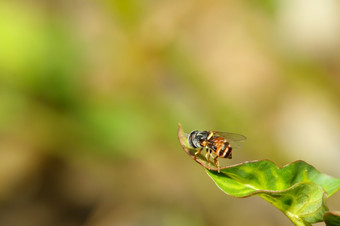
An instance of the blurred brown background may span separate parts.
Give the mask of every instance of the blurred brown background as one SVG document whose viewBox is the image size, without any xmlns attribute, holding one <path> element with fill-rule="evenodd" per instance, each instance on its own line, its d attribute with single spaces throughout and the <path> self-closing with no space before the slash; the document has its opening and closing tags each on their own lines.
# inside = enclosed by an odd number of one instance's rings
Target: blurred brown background
<svg viewBox="0 0 340 226">
<path fill-rule="evenodd" d="M 228 196 L 219 190 L 201 168 L 183 152 L 176 137 L 177 123 L 181 122 L 185 131 L 200 129 L 234 132 L 246 135 L 248 139 L 241 150 L 233 153 L 231 164 L 247 160 L 270 159 L 280 166 L 299 159 L 307 161 L 323 172 L 340 178 L 340 3 L 335 0 L 228 0 L 224 1 L 134 0 L 79 0 L 71 1 L 25 0 L 0 1 L 0 225 L 10 226 L 79 225 L 262 225 L 291 225 L 290 221 L 280 212 L 260 198 L 237 199 Z M 335 194 L 328 202 L 330 209 L 340 210 L 340 194 Z"/>
</svg>

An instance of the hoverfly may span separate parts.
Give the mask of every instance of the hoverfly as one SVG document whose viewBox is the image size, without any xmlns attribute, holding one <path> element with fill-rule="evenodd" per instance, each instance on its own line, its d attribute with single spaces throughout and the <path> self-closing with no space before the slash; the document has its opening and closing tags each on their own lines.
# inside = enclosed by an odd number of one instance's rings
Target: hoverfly
<svg viewBox="0 0 340 226">
<path fill-rule="evenodd" d="M 239 134 L 223 132 L 209 131 L 203 131 L 193 130 L 188 136 L 188 142 L 191 147 L 195 149 L 198 148 L 200 149 L 195 153 L 195 159 L 199 155 L 204 148 L 206 149 L 206 154 L 205 156 L 208 162 L 209 162 L 211 156 L 213 158 L 214 164 L 220 172 L 220 167 L 218 157 L 232 159 L 232 150 L 238 146 L 240 142 L 245 140 L 247 138 L 244 136 Z"/>
</svg>

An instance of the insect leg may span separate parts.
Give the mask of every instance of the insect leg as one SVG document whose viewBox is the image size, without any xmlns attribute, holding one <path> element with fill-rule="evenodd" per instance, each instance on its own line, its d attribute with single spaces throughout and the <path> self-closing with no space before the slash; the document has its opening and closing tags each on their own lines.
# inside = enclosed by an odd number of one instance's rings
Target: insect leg
<svg viewBox="0 0 340 226">
<path fill-rule="evenodd" d="M 210 148 L 209 153 L 210 151 L 210 156 L 211 158 L 215 158 L 215 157 L 212 152 Z"/>
<path fill-rule="evenodd" d="M 210 161 L 210 153 L 211 153 L 210 149 L 207 148 L 206 151 L 206 155 L 205 156 L 208 162 Z"/>
<path fill-rule="evenodd" d="M 204 149 L 202 148 L 199 150 L 194 154 L 196 156 L 194 156 L 196 160 L 197 155 L 201 153 L 200 152 Z"/>
<path fill-rule="evenodd" d="M 217 168 L 218 168 L 218 172 L 220 173 L 220 167 L 218 159 L 216 159 L 220 156 L 216 156 L 213 160 L 214 160 L 214 163 Z"/>
</svg>

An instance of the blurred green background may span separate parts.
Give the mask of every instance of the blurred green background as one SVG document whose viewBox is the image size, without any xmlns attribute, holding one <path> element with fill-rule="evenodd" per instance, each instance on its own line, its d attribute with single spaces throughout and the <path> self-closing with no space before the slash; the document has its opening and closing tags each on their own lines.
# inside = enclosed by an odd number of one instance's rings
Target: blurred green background
<svg viewBox="0 0 340 226">
<path fill-rule="evenodd" d="M 201 167 L 189 158 L 181 148 L 177 139 L 177 123 L 181 122 L 185 131 L 189 132 L 194 129 L 236 132 L 249 137 L 241 150 L 233 152 L 232 164 L 247 160 L 270 159 L 280 166 L 299 159 L 306 161 L 324 173 L 340 178 L 340 3 L 335 0 L 229 0 L 223 1 L 135 0 L 57 0 L 0 1 L 0 225 L 42 225 L 221 225 L 291 225 L 290 221 L 274 207 L 257 197 L 238 199 L 227 196 L 217 188 Z M 340 210 L 340 194 L 335 194 L 328 202 L 329 208 Z"/>
</svg>

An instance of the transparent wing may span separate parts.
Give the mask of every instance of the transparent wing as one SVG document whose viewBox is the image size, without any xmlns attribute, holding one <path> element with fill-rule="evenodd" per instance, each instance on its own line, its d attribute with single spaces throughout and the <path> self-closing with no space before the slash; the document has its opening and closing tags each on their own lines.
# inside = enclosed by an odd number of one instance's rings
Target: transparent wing
<svg viewBox="0 0 340 226">
<path fill-rule="evenodd" d="M 244 136 L 240 134 L 225 132 L 215 132 L 214 130 L 214 135 L 216 136 L 220 136 L 225 138 L 230 144 L 233 149 L 237 149 L 241 147 L 241 143 L 244 142 L 247 138 Z"/>
<path fill-rule="evenodd" d="M 230 139 L 230 141 L 241 142 L 246 140 L 247 138 L 245 136 L 238 134 L 234 133 L 222 132 L 214 132 L 214 134 L 221 136 L 225 138 L 229 141 Z"/>
</svg>

